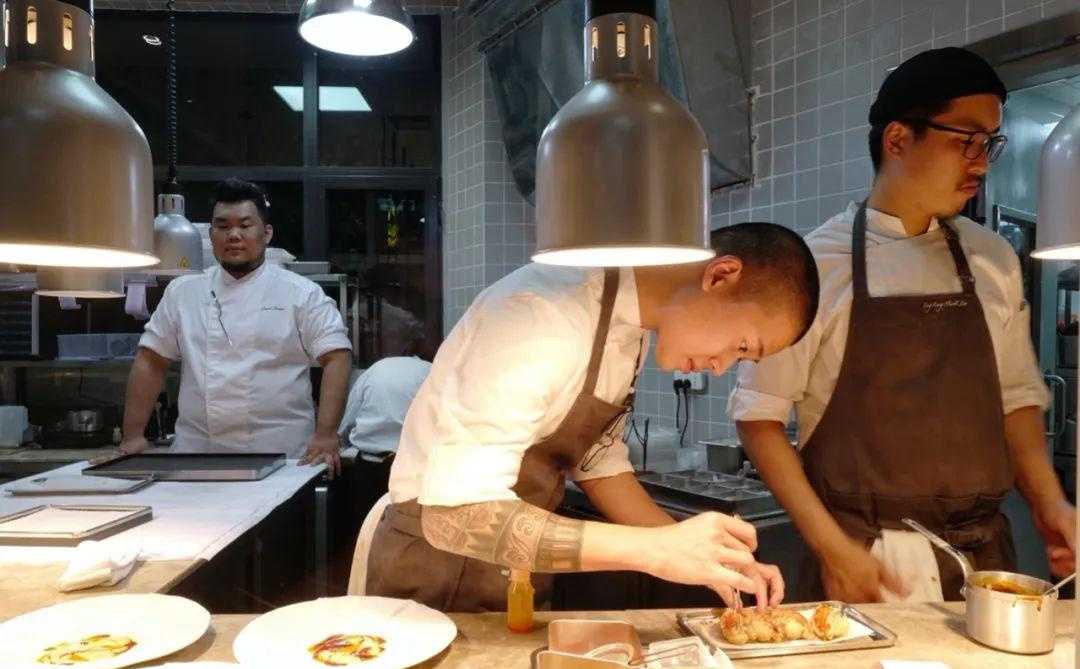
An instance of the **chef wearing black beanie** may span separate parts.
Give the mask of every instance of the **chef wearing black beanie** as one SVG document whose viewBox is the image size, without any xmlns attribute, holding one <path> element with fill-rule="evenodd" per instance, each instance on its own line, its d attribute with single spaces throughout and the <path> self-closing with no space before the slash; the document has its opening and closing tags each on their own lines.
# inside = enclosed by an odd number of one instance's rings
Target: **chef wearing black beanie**
<svg viewBox="0 0 1080 669">
<path fill-rule="evenodd" d="M 1001 236 L 958 214 L 974 195 L 1007 141 L 1000 131 L 1007 91 L 991 66 L 977 54 L 956 47 L 924 51 L 901 64 L 885 79 L 869 112 L 869 146 L 875 174 L 868 199 L 850 206 L 806 237 L 821 276 L 820 308 L 815 324 L 799 344 L 742 369 L 728 407 L 749 454 L 812 550 L 797 585 L 797 599 L 857 601 L 958 599 L 963 577 L 955 563 L 902 522 L 912 518 L 964 551 L 977 570 L 1017 570 L 1010 526 L 999 507 L 1014 484 L 1030 504 L 1054 573 L 1063 575 L 1073 570 L 1076 512 L 1066 499 L 1045 449 L 1043 413 L 1049 399 L 1030 339 L 1030 319 L 1017 257 Z M 800 454 L 793 453 L 782 429 L 793 407 L 798 415 Z"/>
</svg>

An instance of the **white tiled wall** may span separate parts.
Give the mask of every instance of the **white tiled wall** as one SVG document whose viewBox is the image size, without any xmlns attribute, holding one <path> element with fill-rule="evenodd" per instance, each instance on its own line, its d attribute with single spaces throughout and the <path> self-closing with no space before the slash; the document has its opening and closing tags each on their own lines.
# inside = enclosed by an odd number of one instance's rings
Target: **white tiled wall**
<svg viewBox="0 0 1080 669">
<path fill-rule="evenodd" d="M 755 132 L 761 137 L 757 159 L 762 177 L 755 189 L 737 188 L 716 194 L 711 205 L 713 227 L 750 220 L 778 222 L 806 234 L 855 199 L 866 197 L 872 173 L 867 146 L 867 113 L 873 97 L 888 69 L 921 50 L 948 45 L 962 45 L 1045 18 L 1080 9 L 1080 0 L 752 0 L 753 82 L 763 91 L 754 115 Z M 532 213 L 508 180 L 496 113 L 470 21 L 458 14 L 444 21 L 444 100 L 447 117 L 444 197 L 446 236 L 446 328 L 452 326 L 479 290 L 527 260 L 533 242 Z M 688 440 L 734 435 L 734 429 L 726 417 L 725 406 L 732 379 L 728 376 L 709 379 L 707 392 L 693 396 Z M 671 375 L 658 371 L 651 356 L 638 388 L 637 413 L 672 428 L 676 418 Z"/>
</svg>

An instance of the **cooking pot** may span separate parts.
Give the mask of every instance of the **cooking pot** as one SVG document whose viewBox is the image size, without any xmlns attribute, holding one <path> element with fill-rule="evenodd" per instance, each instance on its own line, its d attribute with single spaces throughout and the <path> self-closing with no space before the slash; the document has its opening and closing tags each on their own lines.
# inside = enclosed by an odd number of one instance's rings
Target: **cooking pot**
<svg viewBox="0 0 1080 669">
<path fill-rule="evenodd" d="M 1055 624 L 1054 617 L 1058 594 L 1051 583 L 1041 579 L 1007 571 L 976 571 L 963 553 L 915 521 L 904 518 L 904 523 L 927 538 L 934 545 L 957 560 L 961 567 L 965 583 L 960 593 L 966 601 L 966 632 L 973 640 L 996 649 L 1019 654 L 1038 654 L 1051 652 L 1054 646 Z"/>
</svg>

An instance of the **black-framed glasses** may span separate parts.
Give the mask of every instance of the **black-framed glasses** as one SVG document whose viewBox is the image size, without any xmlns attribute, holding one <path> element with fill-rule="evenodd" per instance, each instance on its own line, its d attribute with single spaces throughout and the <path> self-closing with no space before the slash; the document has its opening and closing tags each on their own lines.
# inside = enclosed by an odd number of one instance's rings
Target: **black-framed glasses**
<svg viewBox="0 0 1080 669">
<path fill-rule="evenodd" d="M 988 162 L 992 163 L 1001 155 L 1007 144 L 1007 136 L 1003 134 L 993 134 L 983 131 L 972 131 L 939 124 L 923 118 L 908 118 L 903 120 L 910 123 L 919 125 L 940 131 L 963 135 L 968 138 L 964 143 L 963 156 L 970 160 L 978 159 L 985 151 Z"/>
</svg>

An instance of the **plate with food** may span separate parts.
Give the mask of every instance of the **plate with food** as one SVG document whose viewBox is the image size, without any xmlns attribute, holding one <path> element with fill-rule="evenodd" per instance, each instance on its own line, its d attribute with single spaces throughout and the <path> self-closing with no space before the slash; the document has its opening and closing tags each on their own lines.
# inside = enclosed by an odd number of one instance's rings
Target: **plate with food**
<svg viewBox="0 0 1080 669">
<path fill-rule="evenodd" d="M 34 611 L 14 618 L 0 625 L 0 667 L 7 669 L 46 669 L 53 666 L 81 667 L 87 669 L 116 669 L 160 658 L 185 648 L 203 636 L 210 624 L 210 613 L 197 603 L 181 597 L 153 594 L 115 594 L 77 599 Z"/>
<path fill-rule="evenodd" d="M 354 666 L 370 669 L 400 669 L 418 664 L 442 652 L 456 637 L 457 627 L 445 614 L 410 600 L 375 597 L 345 596 L 308 601 L 280 608 L 256 618 L 240 632 L 233 644 L 234 655 L 241 664 L 256 666 L 283 666 L 322 669 L 327 667 Z"/>
<path fill-rule="evenodd" d="M 893 646 L 896 638 L 893 633 L 850 605 L 839 602 L 824 602 L 819 604 L 796 604 L 760 611 L 755 608 L 725 609 L 679 614 L 679 624 L 717 650 L 721 650 L 732 659 Z"/>
</svg>

